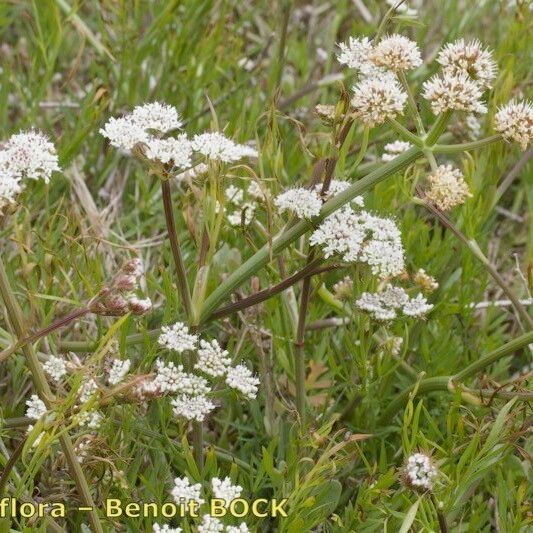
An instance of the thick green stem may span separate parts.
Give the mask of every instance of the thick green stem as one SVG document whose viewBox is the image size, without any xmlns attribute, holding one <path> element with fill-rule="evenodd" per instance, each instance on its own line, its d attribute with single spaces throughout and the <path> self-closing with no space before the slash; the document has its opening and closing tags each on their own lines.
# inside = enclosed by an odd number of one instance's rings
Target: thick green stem
<svg viewBox="0 0 533 533">
<path fill-rule="evenodd" d="M 207 321 L 222 301 L 229 297 L 242 283 L 253 275 L 279 253 L 329 215 L 350 201 L 355 197 L 404 168 L 422 156 L 422 151 L 417 147 L 413 147 L 359 180 L 348 188 L 332 198 L 323 205 L 320 214 L 311 221 L 301 220 L 289 228 L 274 237 L 270 246 L 267 244 L 227 277 L 225 281 L 209 295 L 204 303 L 200 319 L 200 323 Z"/>
<path fill-rule="evenodd" d="M 74 480 L 83 505 L 89 509 L 88 516 L 93 532 L 103 533 L 103 529 L 96 511 L 94 502 L 86 479 L 76 455 L 73 445 L 66 431 L 61 431 L 59 439 L 62 448 L 71 474 Z M 27 334 L 21 309 L 13 293 L 1 256 L 0 257 L 0 292 L 5 305 L 10 322 L 16 337 L 23 339 Z M 52 402 L 54 398 L 41 365 L 31 344 L 26 344 L 22 348 L 38 394 L 48 409 L 52 409 Z"/>
<path fill-rule="evenodd" d="M 192 318 L 192 308 L 190 292 L 188 284 L 186 270 L 178 240 L 173 212 L 170 187 L 168 179 L 161 179 L 162 196 L 168 235 L 176 270 L 177 280 L 177 287 L 187 316 L 189 320 Z"/>
<path fill-rule="evenodd" d="M 501 135 L 497 134 L 486 138 L 475 141 L 453 145 L 441 144 L 435 144 L 433 147 L 433 151 L 436 153 L 459 153 L 484 147 L 491 144 L 501 141 L 502 139 Z"/>
<path fill-rule="evenodd" d="M 400 70 L 398 73 L 398 77 L 408 97 L 408 106 L 411 113 L 415 122 L 418 134 L 420 136 L 424 135 L 425 131 L 422 120 L 418 111 L 415 99 L 412 92 L 404 72 Z"/>
<path fill-rule="evenodd" d="M 425 139 L 425 144 L 427 147 L 431 147 L 437 142 L 439 138 L 443 133 L 451 117 L 452 112 L 448 110 L 440 114 L 429 131 Z"/>
</svg>

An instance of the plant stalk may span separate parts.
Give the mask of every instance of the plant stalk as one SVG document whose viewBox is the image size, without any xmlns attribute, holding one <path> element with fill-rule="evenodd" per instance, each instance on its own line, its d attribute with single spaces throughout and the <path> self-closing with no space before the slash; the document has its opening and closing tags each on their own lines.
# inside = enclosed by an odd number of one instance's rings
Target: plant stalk
<svg viewBox="0 0 533 533">
<path fill-rule="evenodd" d="M 94 533 L 103 533 L 103 529 L 98 516 L 88 483 L 82 470 L 71 441 L 66 431 L 61 431 L 59 438 L 60 443 L 66 458 L 69 470 L 74 480 L 83 505 L 90 509 L 88 517 Z M 10 322 L 17 338 L 24 338 L 26 331 L 22 311 L 14 295 L 4 265 L 3 260 L 0 254 L 0 292 L 5 305 Z M 48 409 L 52 409 L 52 402 L 54 398 L 41 365 L 31 344 L 26 344 L 22 348 L 38 394 Z"/>
</svg>

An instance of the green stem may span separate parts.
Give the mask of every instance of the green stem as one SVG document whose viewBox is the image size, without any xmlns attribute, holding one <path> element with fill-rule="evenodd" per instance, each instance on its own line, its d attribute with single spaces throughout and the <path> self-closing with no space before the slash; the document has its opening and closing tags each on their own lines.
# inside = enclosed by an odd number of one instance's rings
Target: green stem
<svg viewBox="0 0 533 533">
<path fill-rule="evenodd" d="M 412 92 L 404 72 L 400 70 L 398 73 L 398 77 L 408 97 L 408 106 L 411 113 L 415 122 L 418 134 L 420 136 L 424 135 L 425 131 L 422 120 L 418 111 L 415 99 Z"/>
<path fill-rule="evenodd" d="M 416 389 L 417 394 L 424 394 L 439 391 L 450 391 L 449 386 L 450 383 L 462 381 L 476 374 L 500 359 L 513 353 L 517 350 L 533 342 L 533 332 L 529 332 L 509 342 L 480 359 L 453 376 L 445 376 L 428 378 L 424 379 L 417 384 L 410 386 L 396 396 L 382 414 L 379 421 L 380 425 L 387 423 L 408 400 L 412 392 Z M 519 393 L 511 393 L 516 397 L 530 401 L 533 393 L 528 393 L 522 398 L 523 394 Z M 499 396 L 502 390 L 495 394 L 491 391 L 485 394 Z M 469 393 L 477 394 L 481 391 L 469 391 Z"/>
<path fill-rule="evenodd" d="M 363 136 L 360 149 L 355 161 L 354 162 L 352 166 L 352 168 L 356 169 L 359 165 L 363 159 L 366 153 L 368 146 L 369 137 L 370 129 L 369 127 L 365 127 L 363 132 Z"/>
<path fill-rule="evenodd" d="M 267 244 L 227 277 L 225 281 L 218 286 L 205 300 L 200 319 L 200 324 L 206 322 L 211 316 L 220 303 L 230 296 L 242 283 L 253 275 L 279 253 L 329 215 L 350 201 L 355 197 L 404 168 L 422 156 L 422 151 L 417 147 L 412 147 L 391 161 L 384 164 L 329 200 L 323 205 L 320 213 L 312 222 L 307 220 L 300 220 L 292 226 L 274 237 L 270 245 Z"/>
<path fill-rule="evenodd" d="M 88 517 L 94 533 L 103 533 L 103 529 L 96 511 L 94 502 L 86 479 L 76 455 L 73 445 L 66 431 L 60 431 L 59 439 L 71 474 L 74 479 L 82 503 L 90 509 Z M 22 311 L 13 293 L 4 265 L 2 257 L 0 255 L 0 292 L 6 308 L 8 316 L 17 338 L 25 338 L 25 326 Z M 52 402 L 54 398 L 41 365 L 31 344 L 27 344 L 21 348 L 27 361 L 38 394 L 48 409 L 52 409 Z"/>
<path fill-rule="evenodd" d="M 444 131 L 451 117 L 452 112 L 448 110 L 440 114 L 429 131 L 425 139 L 425 146 L 432 147 L 437 141 Z"/>
<path fill-rule="evenodd" d="M 459 144 L 435 144 L 433 147 L 433 151 L 436 153 L 458 153 L 471 150 L 477 149 L 498 142 L 502 140 L 502 136 L 498 134 L 497 135 L 493 135 L 486 138 L 475 141 Z"/>
<path fill-rule="evenodd" d="M 387 122 L 400 136 L 409 141 L 416 146 L 423 147 L 424 143 L 422 139 L 410 131 L 401 124 L 394 119 L 388 117 Z"/>
<path fill-rule="evenodd" d="M 187 275 L 178 240 L 173 212 L 170 187 L 168 179 L 161 179 L 162 195 L 164 209 L 168 235 L 176 270 L 178 291 L 182 300 L 188 319 L 192 319 L 192 309 L 191 298 L 187 279 Z"/>
</svg>

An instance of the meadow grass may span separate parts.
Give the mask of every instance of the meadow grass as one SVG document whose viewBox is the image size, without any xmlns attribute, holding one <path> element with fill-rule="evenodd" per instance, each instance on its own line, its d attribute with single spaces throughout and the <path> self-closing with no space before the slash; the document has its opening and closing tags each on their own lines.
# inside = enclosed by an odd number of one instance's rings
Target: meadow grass
<svg viewBox="0 0 533 533">
<path fill-rule="evenodd" d="M 37 447 L 30 446 L 42 427 L 27 435 L 24 402 L 36 391 L 27 362 L 59 354 L 75 364 L 102 361 L 111 354 L 132 360 L 132 373 L 149 375 L 162 352 L 156 341 L 161 325 L 187 320 L 168 239 L 160 180 L 144 163 L 111 147 L 98 131 L 111 116 L 120 116 L 145 102 L 160 101 L 177 106 L 189 134 L 218 129 L 237 142 L 255 141 L 261 158 L 231 168 L 230 182 L 239 186 L 256 179 L 274 196 L 292 186 L 309 184 L 319 160 L 338 156 L 334 177 L 356 183 L 364 168 L 373 170 L 385 144 L 399 137 L 388 124 L 370 130 L 369 147 L 360 167 L 356 162 L 364 131 L 357 123 L 348 133 L 348 142 L 335 152 L 331 131 L 314 113 L 315 104 L 337 104 L 351 88 L 353 76 L 336 62 L 336 44 L 353 35 L 373 36 L 389 6 L 384 2 L 334 2 L 140 1 L 25 0 L 0 2 L 2 53 L 0 80 L 0 120 L 3 140 L 16 131 L 37 128 L 54 140 L 62 169 L 47 186 L 39 181 L 27 186 L 16 212 L 1 219 L 2 257 L 13 298 L 21 308 L 20 328 L 14 327 L 7 300 L 0 324 L 0 349 L 17 348 L 1 359 L 0 494 L 24 501 L 64 502 L 70 510 L 65 518 L 0 518 L 0 531 L 88 531 L 150 531 L 154 522 L 178 524 L 185 531 L 196 531 L 196 521 L 104 516 L 103 500 L 169 502 L 173 479 L 182 475 L 207 486 L 211 478 L 230 476 L 248 498 L 288 498 L 287 518 L 244 517 L 252 531 L 443 531 L 443 516 L 449 531 L 527 531 L 531 526 L 530 498 L 531 346 L 531 297 L 533 269 L 533 182 L 529 151 L 503 141 L 457 154 L 435 154 L 461 166 L 473 197 L 448 214 L 452 228 L 419 200 L 417 190 L 429 168 L 423 158 L 406 161 L 397 172 L 364 191 L 366 209 L 394 219 L 401 230 L 409 273 L 424 268 L 440 285 L 427 299 L 435 306 L 426 319 L 407 318 L 382 324 L 355 310 L 353 303 L 364 291 L 374 292 L 380 283 L 363 264 L 342 265 L 308 278 L 254 306 L 217 318 L 216 309 L 279 283 L 314 259 L 304 238 L 312 224 L 277 216 L 270 199 L 261 207 L 260 228 L 224 226 L 210 263 L 203 304 L 192 324 L 207 339 L 218 339 L 236 363 L 243 361 L 261 377 L 258 399 L 244 403 L 232 391 L 223 391 L 201 434 L 176 418 L 168 401 L 151 402 L 145 407 L 111 398 L 102 408 L 105 417 L 97 433 L 86 432 L 68 418 L 84 375 L 82 369 L 57 388 L 50 429 Z M 489 112 L 481 117 L 481 138 L 491 135 L 495 109 L 515 97 L 531 97 L 531 15 L 527 3 L 425 1 L 416 23 L 397 16 L 386 27 L 417 40 L 425 58 L 434 58 L 442 43 L 462 37 L 479 39 L 493 50 L 500 73 L 487 97 Z M 89 314 L 21 348 L 17 341 L 87 304 L 132 256 L 141 256 L 145 271 L 142 292 L 153 300 L 153 311 L 143 317 L 105 317 Z M 198 190 L 171 179 L 168 183 L 189 289 L 195 285 L 201 230 L 196 205 Z M 432 455 L 440 473 L 433 495 L 415 493 L 400 481 L 405 458 L 418 450 Z M 77 451 L 81 442 L 89 442 L 81 467 L 101 526 L 90 525 L 87 513 L 76 511 L 81 495 L 61 448 L 65 426 Z M 437 67 L 427 61 L 408 78 L 416 92 Z M 354 281 L 347 302 L 333 296 L 333 285 L 347 275 Z M 454 118 L 441 144 L 461 142 Z M 491 267 L 505 287 L 522 302 L 524 316 L 517 312 Z M 419 106 L 424 125 L 435 121 L 428 103 Z M 286 246 L 272 254 L 272 240 L 281 230 Z M 255 269 L 245 262 L 264 246 L 266 250 Z M 404 339 L 398 353 L 390 348 L 395 337 Z M 229 276 L 236 290 L 224 291 Z M 294 363 L 299 350 L 304 370 Z M 304 306 L 305 324 L 297 319 Z M 300 304 L 308 290 L 308 306 Z"/>
</svg>

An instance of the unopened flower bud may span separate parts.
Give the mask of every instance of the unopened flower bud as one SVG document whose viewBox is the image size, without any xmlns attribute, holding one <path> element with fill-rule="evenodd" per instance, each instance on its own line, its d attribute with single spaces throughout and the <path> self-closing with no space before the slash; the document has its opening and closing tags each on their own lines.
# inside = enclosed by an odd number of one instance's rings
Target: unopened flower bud
<svg viewBox="0 0 533 533">
<path fill-rule="evenodd" d="M 137 298 L 139 297 L 133 296 L 128 301 L 128 305 L 131 312 L 135 315 L 142 315 L 146 314 L 151 311 L 152 307 L 152 303 L 150 298 L 142 299 Z"/>
</svg>

